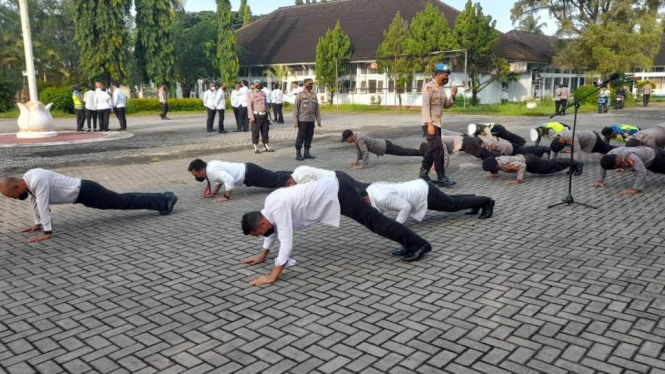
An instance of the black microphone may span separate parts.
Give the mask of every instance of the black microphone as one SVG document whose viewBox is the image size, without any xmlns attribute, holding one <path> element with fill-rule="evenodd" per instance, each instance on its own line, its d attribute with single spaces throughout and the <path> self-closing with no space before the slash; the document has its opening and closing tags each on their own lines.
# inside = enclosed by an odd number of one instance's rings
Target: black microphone
<svg viewBox="0 0 665 374">
<path fill-rule="evenodd" d="M 606 86 L 608 83 L 618 78 L 619 77 L 619 73 L 616 73 L 611 74 L 610 77 L 605 80 L 596 86 L 599 87 Z"/>
</svg>

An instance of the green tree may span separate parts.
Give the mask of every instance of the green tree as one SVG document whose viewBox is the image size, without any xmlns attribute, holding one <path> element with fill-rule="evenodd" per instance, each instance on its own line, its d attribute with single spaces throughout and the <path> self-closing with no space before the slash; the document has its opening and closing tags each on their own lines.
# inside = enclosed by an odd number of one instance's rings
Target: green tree
<svg viewBox="0 0 665 374">
<path fill-rule="evenodd" d="M 247 4 L 247 0 L 241 0 L 238 12 L 239 15 L 242 19 L 242 26 L 245 26 L 252 22 L 252 18 L 251 9 L 249 5 Z"/>
<path fill-rule="evenodd" d="M 319 85 L 323 85 L 327 90 L 330 96 L 331 104 L 335 92 L 337 92 L 337 80 L 338 76 L 346 74 L 348 69 L 347 63 L 352 54 L 351 40 L 343 31 L 339 20 L 338 19 L 335 26 L 332 30 L 328 29 L 325 35 L 319 38 L 316 48 L 316 79 Z"/>
<path fill-rule="evenodd" d="M 494 47 L 499 40 L 499 33 L 495 28 L 495 22 L 490 15 L 484 15 L 479 3 L 473 4 L 468 0 L 463 11 L 458 16 L 453 32 L 461 49 L 465 49 L 467 53 L 467 73 L 471 84 L 472 94 L 472 106 L 477 104 L 477 94 L 494 81 L 503 79 L 511 73 L 506 61 L 496 56 L 493 51 Z"/>
<path fill-rule="evenodd" d="M 543 29 L 548 26 L 546 22 L 540 22 L 541 18 L 540 16 L 535 17 L 532 13 L 519 20 L 519 25 L 516 30 L 532 33 L 539 34 L 544 34 Z"/>
<path fill-rule="evenodd" d="M 295 5 L 298 6 L 296 5 L 301 5 L 305 4 L 303 2 L 303 0 L 295 0 Z"/>
<path fill-rule="evenodd" d="M 398 10 L 388 29 L 383 32 L 384 39 L 377 49 L 377 55 L 378 59 L 377 64 L 380 71 L 387 74 L 391 80 L 395 82 L 395 88 L 397 93 L 400 107 L 402 104 L 401 93 L 405 86 L 413 80 L 413 68 L 408 58 L 404 55 L 406 51 L 405 45 L 410 41 L 411 37 L 409 30 L 406 25 Z"/>
<path fill-rule="evenodd" d="M 189 97 L 191 90 L 199 79 L 212 80 L 219 76 L 219 71 L 215 65 L 216 59 L 216 44 L 217 30 L 214 12 L 201 12 L 199 13 L 184 13 L 179 15 L 173 27 L 173 32 L 175 48 L 175 73 L 177 81 L 181 87 L 183 97 Z"/>
<path fill-rule="evenodd" d="M 217 61 L 222 81 L 230 85 L 237 79 L 239 69 L 239 65 L 237 41 L 236 35 L 233 26 L 233 15 L 231 9 L 231 5 L 229 0 L 217 0 L 217 15 L 216 13 L 218 34 L 217 43 Z"/>
<path fill-rule="evenodd" d="M 418 71 L 432 72 L 435 65 L 441 61 L 441 56 L 432 55 L 429 53 L 458 49 L 458 45 L 449 26 L 444 14 L 436 7 L 432 3 L 428 2 L 424 10 L 418 12 L 412 20 L 409 28 L 412 36 L 405 45 L 405 51 L 410 55 L 414 57 L 414 68 Z"/>
<path fill-rule="evenodd" d="M 144 82 L 152 81 L 157 84 L 165 83 L 169 87 L 173 87 L 175 82 L 175 72 L 174 68 L 175 60 L 175 50 L 172 33 L 172 26 L 175 20 L 175 9 L 178 5 L 172 0 L 134 0 L 136 12 L 135 20 L 137 33 L 134 54 L 137 69 Z"/>
</svg>

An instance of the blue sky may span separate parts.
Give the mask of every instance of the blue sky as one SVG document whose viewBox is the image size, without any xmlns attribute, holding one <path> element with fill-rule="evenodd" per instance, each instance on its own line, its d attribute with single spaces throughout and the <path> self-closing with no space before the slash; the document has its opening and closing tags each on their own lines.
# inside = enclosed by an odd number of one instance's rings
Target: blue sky
<svg viewBox="0 0 665 374">
<path fill-rule="evenodd" d="M 489 14 L 497 21 L 497 29 L 503 32 L 511 31 L 514 28 L 510 20 L 510 10 L 513 6 L 504 1 L 492 0 L 474 0 L 482 5 L 484 13 Z M 294 5 L 295 0 L 247 0 L 254 14 L 266 14 L 280 7 Z M 215 0 L 187 0 L 185 7 L 186 11 L 216 10 Z M 541 20 L 548 23 L 548 27 L 544 30 L 546 34 L 553 34 L 556 30 L 556 26 L 554 20 L 550 20 L 546 13 L 541 15 Z M 447 4 L 459 10 L 463 9 L 467 0 L 442 0 Z M 231 0 L 232 8 L 237 11 L 241 0 Z"/>
</svg>

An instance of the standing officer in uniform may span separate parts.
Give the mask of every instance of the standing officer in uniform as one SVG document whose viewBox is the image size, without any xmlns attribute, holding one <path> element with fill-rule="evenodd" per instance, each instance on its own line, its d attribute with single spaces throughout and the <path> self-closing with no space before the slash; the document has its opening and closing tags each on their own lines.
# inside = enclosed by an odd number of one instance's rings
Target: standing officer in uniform
<svg viewBox="0 0 665 374">
<path fill-rule="evenodd" d="M 443 156 L 443 146 L 441 138 L 441 120 L 443 109 L 452 107 L 455 103 L 455 97 L 457 93 L 457 86 L 451 88 L 451 96 L 449 99 L 443 90 L 443 86 L 448 83 L 451 70 L 449 66 L 442 63 L 436 65 L 433 79 L 422 87 L 422 95 L 421 125 L 426 135 L 428 145 L 424 153 L 420 174 L 420 178 L 429 181 L 429 170 L 434 164 L 437 175 L 437 179 L 431 182 L 440 186 L 453 186 L 456 182 L 446 177 Z"/>
<path fill-rule="evenodd" d="M 76 113 L 76 119 L 77 131 L 84 131 L 83 128 L 85 121 L 85 112 L 84 101 L 83 97 L 81 93 L 81 87 L 82 86 L 78 85 L 73 86 L 72 99 L 74 104 L 74 108 Z"/>
<path fill-rule="evenodd" d="M 262 139 L 264 152 L 275 152 L 268 146 L 269 138 L 269 127 L 268 112 L 269 108 L 265 92 L 262 89 L 262 83 L 259 79 L 253 80 L 252 89 L 247 98 L 247 109 L 252 131 L 252 141 L 254 148 L 256 154 L 262 153 L 258 145 L 260 135 Z"/>
<path fill-rule="evenodd" d="M 297 152 L 296 156 L 296 160 L 301 161 L 305 159 L 313 159 L 316 158 L 309 153 L 314 132 L 314 121 L 316 120 L 318 127 L 322 126 L 321 122 L 320 109 L 316 94 L 312 90 L 314 82 L 310 77 L 304 80 L 304 90 L 296 95 L 293 114 L 294 120 L 294 128 L 298 128 L 298 132 L 295 147 Z M 304 156 L 302 155 L 301 150 L 303 143 L 305 148 Z"/>
</svg>

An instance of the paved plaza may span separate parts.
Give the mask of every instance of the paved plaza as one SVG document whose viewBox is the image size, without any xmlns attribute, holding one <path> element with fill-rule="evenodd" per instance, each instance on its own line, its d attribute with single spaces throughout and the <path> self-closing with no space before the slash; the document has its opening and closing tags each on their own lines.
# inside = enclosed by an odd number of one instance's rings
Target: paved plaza
<svg viewBox="0 0 665 374">
<path fill-rule="evenodd" d="M 318 225 L 294 232 L 294 257 L 298 265 L 285 270 L 275 285 L 251 287 L 249 281 L 272 270 L 274 254 L 262 265 L 242 265 L 240 259 L 260 254 L 262 239 L 241 235 L 240 218 L 245 212 L 261 209 L 268 190 L 238 187 L 230 201 L 218 204 L 202 197 L 203 187 L 186 170 L 193 157 L 255 163 L 273 170 L 291 170 L 302 164 L 345 171 L 362 182 L 411 180 L 418 177 L 419 158 L 371 156 L 369 169 L 353 171 L 354 146 L 338 141 L 346 128 L 389 139 L 399 145 L 417 147 L 422 141 L 418 113 L 326 113 L 311 150 L 317 159 L 299 163 L 294 158 L 295 131 L 289 124 L 273 126 L 271 134 L 276 153 L 254 155 L 248 133 L 205 134 L 205 115 L 174 115 L 171 122 L 156 117 L 130 117 L 128 127 L 135 137 L 109 142 L 49 147 L 0 148 L 0 175 L 18 175 L 33 167 L 44 167 L 73 176 L 95 180 L 116 191 L 156 192 L 173 191 L 181 198 L 170 216 L 147 211 L 98 211 L 74 205 L 53 205 L 54 239 L 31 245 L 19 230 L 33 223 L 29 203 L 0 198 L 0 373 L 492 373 L 665 373 L 665 223 L 664 176 L 648 174 L 646 191 L 630 197 L 617 192 L 632 185 L 633 173 L 610 173 L 602 190 L 588 187 L 597 177 L 599 155 L 583 155 L 585 173 L 573 180 L 574 199 L 599 207 L 565 206 L 546 209 L 567 195 L 568 177 L 563 173 L 547 176 L 527 175 L 522 185 L 505 185 L 514 175 L 490 179 L 473 156 L 454 154 L 447 174 L 459 183 L 444 192 L 483 194 L 497 200 L 493 218 L 485 221 L 458 213 L 429 213 L 423 222 L 407 221 L 408 226 L 433 244 L 434 250 L 418 262 L 404 263 L 389 253 L 397 246 L 343 216 L 340 229 Z M 638 108 L 617 112 L 580 115 L 579 129 L 599 129 L 614 122 L 647 127 L 665 121 L 661 108 Z M 445 128 L 462 131 L 470 122 L 497 121 L 524 137 L 545 117 L 496 117 L 447 115 Z M 15 120 L 0 120 L 0 132 L 15 132 Z M 72 129 L 74 119 L 57 119 L 57 129 Z M 227 130 L 236 127 L 227 112 Z M 573 125 L 570 113 L 562 121 Z"/>
</svg>

